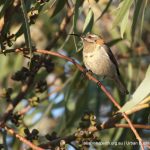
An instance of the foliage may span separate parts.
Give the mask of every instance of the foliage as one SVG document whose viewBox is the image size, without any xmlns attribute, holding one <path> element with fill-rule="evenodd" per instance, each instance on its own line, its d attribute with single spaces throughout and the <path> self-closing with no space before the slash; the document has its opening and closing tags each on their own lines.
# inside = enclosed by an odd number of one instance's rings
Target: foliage
<svg viewBox="0 0 150 150">
<path fill-rule="evenodd" d="M 130 130 L 124 128 L 120 129 L 112 123 L 124 123 L 123 117 L 118 116 L 117 110 L 113 104 L 103 91 L 99 89 L 96 84 L 88 79 L 84 72 L 79 71 L 76 62 L 82 65 L 82 45 L 80 39 L 68 34 L 70 33 L 83 34 L 91 32 L 102 36 L 111 48 L 119 63 L 119 68 L 123 79 L 130 93 L 128 96 L 122 96 L 113 82 L 107 78 L 101 81 L 103 84 L 123 108 L 120 110 L 132 115 L 132 122 L 135 124 L 141 124 L 145 125 L 149 123 L 150 113 L 148 109 L 150 100 L 149 96 L 150 94 L 149 85 L 150 79 L 148 67 L 150 63 L 150 45 L 149 41 L 150 33 L 149 25 L 150 21 L 149 10 L 150 2 L 147 0 L 124 0 L 120 1 L 104 0 L 87 0 L 83 1 L 77 0 L 32 0 L 28 1 L 22 0 L 16 0 L 12 1 L 6 0 L 0 0 L 0 51 L 0 106 L 1 104 L 0 114 L 1 140 L 0 147 L 3 148 L 21 149 L 26 144 L 25 149 L 31 147 L 34 149 L 38 148 L 73 149 L 107 149 L 111 148 L 119 149 L 123 146 L 108 144 L 100 144 L 102 142 L 122 142 L 126 141 L 133 142 L 137 142 L 137 140 Z M 56 54 L 60 53 L 66 56 L 59 57 L 39 53 L 35 50 L 43 50 L 45 49 Z M 141 138 L 147 140 L 148 130 L 138 129 Z M 139 145 L 131 145 L 126 144 L 124 149 L 138 149 Z M 89 142 L 98 142 L 99 144 L 89 144 Z M 137 107 L 139 113 L 134 113 Z M 66 57 L 72 60 L 67 62 Z M 107 119 L 108 123 L 102 126 Z M 19 139 L 22 135 L 23 140 Z M 76 61 L 75 64 L 71 58 Z M 98 129 L 100 131 L 95 133 Z M 14 137 L 13 134 L 18 136 Z"/>
</svg>

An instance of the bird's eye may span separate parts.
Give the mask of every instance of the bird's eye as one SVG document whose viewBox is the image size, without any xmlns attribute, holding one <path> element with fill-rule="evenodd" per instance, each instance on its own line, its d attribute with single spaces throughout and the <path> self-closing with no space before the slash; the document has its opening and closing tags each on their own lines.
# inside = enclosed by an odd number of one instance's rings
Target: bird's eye
<svg viewBox="0 0 150 150">
<path fill-rule="evenodd" d="M 92 38 L 89 34 L 88 38 Z"/>
</svg>

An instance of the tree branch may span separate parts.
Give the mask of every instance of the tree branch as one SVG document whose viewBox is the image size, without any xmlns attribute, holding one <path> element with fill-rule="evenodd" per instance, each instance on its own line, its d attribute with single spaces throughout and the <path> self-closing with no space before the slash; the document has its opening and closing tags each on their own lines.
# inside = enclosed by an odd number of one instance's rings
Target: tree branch
<svg viewBox="0 0 150 150">
<path fill-rule="evenodd" d="M 82 72 L 84 72 L 84 68 L 80 65 L 73 59 L 64 55 L 60 54 L 61 53 L 51 51 L 43 50 L 35 50 L 34 53 L 44 54 L 48 55 L 52 55 L 66 60 L 71 62 Z M 86 77 L 87 76 L 89 80 L 91 80 L 96 83 L 100 83 L 98 85 L 101 89 L 106 95 L 109 99 L 118 109 L 119 111 L 121 108 L 121 107 L 113 97 L 110 93 L 105 87 L 102 83 L 89 73 L 86 73 Z M 129 125 L 131 129 L 135 135 L 137 139 L 141 145 L 142 150 L 144 150 L 144 148 L 142 140 L 138 133 L 133 125 L 131 121 L 126 114 L 126 113 L 123 112 L 120 119 L 122 118 L 122 116 L 125 118 Z M 15 49 L 14 52 L 22 52 L 22 49 Z M 118 118 L 117 119 L 118 121 Z"/>
<path fill-rule="evenodd" d="M 51 55 L 56 56 L 69 61 L 73 63 L 80 71 L 84 72 L 84 68 L 73 60 L 73 59 L 68 57 L 56 52 L 44 50 L 36 50 L 35 53 L 38 53 Z M 121 107 L 112 96 L 104 86 L 104 85 L 91 75 L 92 74 L 86 73 L 86 75 L 89 79 L 90 80 L 91 80 L 96 83 L 99 83 L 99 85 L 98 85 L 101 89 L 116 107 L 117 107 L 120 111 Z M 131 129 L 135 135 L 137 139 L 141 145 L 142 150 L 144 150 L 144 148 L 142 140 L 138 133 L 132 124 L 132 123 L 128 117 L 125 113 L 122 113 L 123 117 L 125 118 L 129 125 Z"/>
<path fill-rule="evenodd" d="M 44 149 L 39 147 L 35 145 L 31 142 L 27 140 L 27 139 L 22 136 L 18 134 L 12 129 L 6 126 L 5 125 L 5 130 L 10 134 L 14 136 L 21 141 L 30 147 L 35 150 L 44 150 Z"/>
</svg>

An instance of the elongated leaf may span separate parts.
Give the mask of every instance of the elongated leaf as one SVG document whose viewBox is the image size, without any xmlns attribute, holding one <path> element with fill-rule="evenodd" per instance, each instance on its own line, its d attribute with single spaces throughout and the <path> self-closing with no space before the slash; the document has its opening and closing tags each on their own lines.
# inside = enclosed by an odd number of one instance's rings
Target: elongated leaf
<svg viewBox="0 0 150 150">
<path fill-rule="evenodd" d="M 125 32 L 128 22 L 129 10 L 128 10 L 125 15 L 121 23 L 120 29 L 121 31 L 121 36 L 123 39 L 123 36 Z"/>
<path fill-rule="evenodd" d="M 114 135 L 114 137 L 113 135 L 111 140 L 114 141 L 119 141 L 119 140 L 122 136 L 125 129 L 124 128 L 120 128 L 118 129 L 117 127 L 116 132 Z M 120 124 L 121 122 L 121 124 L 125 123 L 125 120 L 121 120 Z"/>
<path fill-rule="evenodd" d="M 114 45 L 123 40 L 122 38 L 115 38 L 117 39 L 113 39 L 112 41 L 105 43 L 110 47 Z"/>
<path fill-rule="evenodd" d="M 24 30 L 24 24 L 22 24 L 19 28 L 15 35 L 15 37 L 16 39 L 23 34 Z M 39 3 L 37 3 L 34 8 L 37 9 L 38 9 L 38 14 L 40 14 L 41 13 L 43 8 L 45 5 L 39 5 Z M 45 4 L 47 5 L 49 4 Z M 45 6 L 47 7 L 49 6 Z"/>
<path fill-rule="evenodd" d="M 30 54 L 30 58 L 31 60 L 32 52 L 32 45 L 31 41 L 33 40 L 31 40 L 30 27 L 28 22 L 27 13 L 26 7 L 24 1 L 25 0 L 21 0 L 21 8 L 23 13 L 24 21 L 24 27 L 25 33 L 24 31 L 25 39 L 26 43 L 29 49 Z"/>
<path fill-rule="evenodd" d="M 148 67 L 146 75 L 144 79 L 137 89 L 132 96 L 131 100 L 124 105 L 120 111 L 123 112 L 127 111 L 128 110 L 129 110 L 134 107 L 138 104 L 149 94 L 150 94 L 150 64 L 149 67 Z"/>
<path fill-rule="evenodd" d="M 112 0 L 109 0 L 109 1 L 106 6 L 104 10 L 102 11 L 101 15 L 97 18 L 95 22 L 102 18 L 105 13 L 109 11 L 108 10 L 112 2 Z"/>
<path fill-rule="evenodd" d="M 17 31 L 15 35 L 15 37 L 16 39 L 23 34 L 24 30 L 24 24 L 22 24 Z"/>
<path fill-rule="evenodd" d="M 87 32 L 91 31 L 94 21 L 94 14 L 92 10 L 90 8 L 89 11 L 85 20 L 84 26 L 83 29 L 83 33 L 87 33 Z"/>
<path fill-rule="evenodd" d="M 6 0 L 4 5 L 0 12 L 0 19 L 4 14 L 6 9 L 10 6 L 13 1 Z"/>
<path fill-rule="evenodd" d="M 120 24 L 123 19 L 125 16 L 127 12 L 130 8 L 133 2 L 133 0 L 124 0 L 119 6 L 120 8 L 118 12 L 117 11 L 117 15 L 115 21 L 113 23 L 113 28 Z M 120 6 L 121 4 L 121 8 Z"/>
<path fill-rule="evenodd" d="M 140 34 L 142 34 L 143 25 L 144 19 L 145 10 L 148 2 L 148 0 L 145 0 L 144 2 L 144 6 L 142 14 L 141 26 L 140 30 Z"/>
<path fill-rule="evenodd" d="M 52 14 L 51 18 L 55 16 L 62 10 L 65 5 L 65 2 L 66 4 L 67 0 L 58 0 L 55 8 Z"/>
<path fill-rule="evenodd" d="M 137 0 L 136 3 L 135 9 L 133 17 L 132 29 L 131 33 L 132 31 L 132 38 L 134 38 L 134 36 L 137 24 L 140 12 L 142 4 L 144 1 L 140 0 Z"/>
<path fill-rule="evenodd" d="M 73 21 L 73 29 L 75 34 L 76 32 L 76 27 L 79 14 L 79 8 L 82 4 L 84 2 L 80 0 L 76 0 L 74 12 Z"/>
<path fill-rule="evenodd" d="M 82 4 L 84 2 L 80 0 L 76 0 L 74 12 L 73 21 L 73 32 L 76 33 L 77 33 L 77 24 L 79 13 L 79 8 Z M 78 47 L 77 43 L 78 39 L 77 41 L 75 35 L 73 38 L 76 50 L 77 52 L 79 48 Z"/>
</svg>

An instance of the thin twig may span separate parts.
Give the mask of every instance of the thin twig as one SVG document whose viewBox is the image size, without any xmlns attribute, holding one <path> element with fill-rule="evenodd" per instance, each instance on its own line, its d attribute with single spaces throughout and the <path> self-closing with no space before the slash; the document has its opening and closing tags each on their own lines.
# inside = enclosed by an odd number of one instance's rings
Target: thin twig
<svg viewBox="0 0 150 150">
<path fill-rule="evenodd" d="M 138 129 L 143 129 L 150 130 L 150 125 L 137 124 L 133 124 L 134 127 Z M 116 128 L 114 127 L 119 128 L 130 128 L 129 124 L 115 124 L 111 127 L 109 128 Z M 90 127 L 89 126 L 88 131 L 94 132 L 97 132 L 98 131 L 97 127 L 93 126 L 94 127 Z M 100 125 L 100 129 L 101 127 L 103 125 Z M 102 128 L 105 129 L 109 129 L 107 128 Z"/>
<path fill-rule="evenodd" d="M 27 112 L 32 108 L 30 105 L 28 105 L 20 111 L 19 110 L 18 115 L 23 115 Z"/>
<path fill-rule="evenodd" d="M 33 52 L 37 53 L 51 55 L 67 60 L 73 63 L 80 71 L 84 72 L 84 68 L 76 62 L 71 58 L 56 52 L 44 50 L 36 50 Z M 98 80 L 89 73 L 86 73 L 86 75 L 89 79 L 90 80 L 91 80 L 96 83 L 99 83 L 99 86 L 101 89 L 116 107 L 117 107 L 120 111 L 121 107 L 112 96 L 109 92 L 99 80 Z M 123 117 L 125 118 L 129 125 L 131 129 L 135 135 L 137 139 L 141 145 L 142 150 L 144 150 L 144 148 L 143 143 L 141 138 L 134 127 L 132 123 L 128 117 L 125 113 L 122 113 Z M 17 49 L 16 48 L 16 52 L 20 52 L 23 50 Z"/>
<path fill-rule="evenodd" d="M 134 127 L 139 129 L 143 129 L 150 130 L 150 125 L 146 125 L 138 124 L 133 124 Z M 115 124 L 115 127 L 120 128 L 129 128 L 131 127 L 127 124 Z"/>
<path fill-rule="evenodd" d="M 100 83 L 98 84 L 101 89 L 116 107 L 117 107 L 120 111 L 121 107 L 112 96 L 109 92 L 104 86 L 104 85 L 91 75 L 92 74 L 86 73 L 86 75 L 89 79 L 90 80 L 91 80 L 96 83 Z M 51 55 L 56 56 L 69 61 L 73 63 L 80 71 L 84 72 L 84 68 L 80 65 L 77 63 L 72 59 L 59 53 L 51 51 L 43 50 L 37 50 L 34 52 L 43 54 L 47 54 Z M 142 143 L 142 140 L 138 133 L 132 124 L 132 123 L 128 117 L 125 113 L 122 113 L 122 114 L 128 123 L 131 129 L 135 135 L 137 139 L 141 145 L 142 150 L 144 150 L 144 147 Z"/>
<path fill-rule="evenodd" d="M 10 134 L 14 136 L 21 141 L 30 147 L 35 150 L 44 150 L 44 149 L 39 147 L 35 145 L 31 142 L 27 140 L 27 139 L 22 136 L 18 134 L 12 129 L 6 126 L 5 125 L 5 130 Z"/>
</svg>

